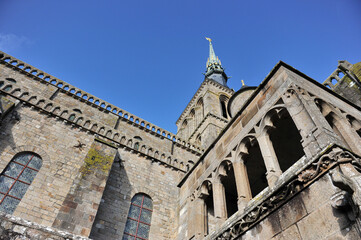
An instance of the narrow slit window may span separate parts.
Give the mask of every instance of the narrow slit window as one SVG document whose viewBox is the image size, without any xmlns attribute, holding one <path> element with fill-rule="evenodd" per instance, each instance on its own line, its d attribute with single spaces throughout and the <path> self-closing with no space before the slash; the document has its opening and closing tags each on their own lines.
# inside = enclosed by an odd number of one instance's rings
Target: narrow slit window
<svg viewBox="0 0 361 240">
<path fill-rule="evenodd" d="M 0 175 L 0 211 L 10 214 L 12 214 L 21 200 L 40 169 L 42 165 L 42 159 L 38 156 L 32 153 L 22 153 L 15 156 L 10 162 L 5 169 Z"/>
<path fill-rule="evenodd" d="M 144 194 L 137 194 L 132 198 L 124 233 L 123 240 L 149 240 L 149 233 L 151 224 L 151 220 L 152 212 L 153 207 L 151 198 Z"/>
<path fill-rule="evenodd" d="M 221 95 L 219 98 L 220 101 L 221 113 L 224 118 L 228 118 L 228 116 L 226 106 L 229 99 L 225 95 Z"/>
</svg>

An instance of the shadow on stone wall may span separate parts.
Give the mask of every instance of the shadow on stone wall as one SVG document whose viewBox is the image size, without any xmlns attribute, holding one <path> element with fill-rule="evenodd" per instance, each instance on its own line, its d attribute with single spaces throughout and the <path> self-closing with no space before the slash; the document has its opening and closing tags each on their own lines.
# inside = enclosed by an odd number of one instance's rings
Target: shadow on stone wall
<svg viewBox="0 0 361 240">
<path fill-rule="evenodd" d="M 12 130 L 16 124 L 20 121 L 20 117 L 18 113 L 17 112 L 17 107 L 10 112 L 6 114 L 2 120 L 0 117 L 0 156 L 9 146 L 12 148 L 16 148 L 16 144 L 14 140 L 13 134 L 13 130 Z M 16 117 L 13 116 L 16 115 Z"/>
<path fill-rule="evenodd" d="M 118 153 L 116 158 L 112 166 L 102 198 L 97 214 L 95 218 L 89 238 L 96 240 L 111 239 L 120 239 L 123 234 L 125 224 L 129 207 L 130 200 L 129 192 L 131 192 L 131 185 L 128 178 L 125 170 L 122 166 L 122 160 Z"/>
<path fill-rule="evenodd" d="M 357 217 L 354 211 L 356 210 L 352 208 L 353 203 L 349 194 L 343 191 L 340 192 L 335 194 L 334 196 L 338 194 L 338 198 L 334 198 L 337 199 L 333 201 L 332 206 L 332 213 L 333 215 L 337 220 L 338 225 L 340 230 L 339 235 L 342 235 L 342 237 L 347 237 L 347 239 L 360 239 L 360 229 L 358 229 L 357 225 L 357 221 L 360 221 L 358 215 Z M 355 238 L 351 237 L 349 236 L 355 236 Z"/>
</svg>

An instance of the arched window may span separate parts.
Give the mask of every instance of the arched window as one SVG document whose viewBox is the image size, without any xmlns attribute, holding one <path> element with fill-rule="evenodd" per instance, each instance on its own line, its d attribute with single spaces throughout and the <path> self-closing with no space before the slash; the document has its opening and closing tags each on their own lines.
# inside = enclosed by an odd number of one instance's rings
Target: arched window
<svg viewBox="0 0 361 240">
<path fill-rule="evenodd" d="M 151 222 L 152 210 L 153 207 L 151 198 L 144 194 L 140 193 L 135 195 L 132 199 L 124 232 L 123 240 L 138 240 L 142 239 L 144 240 L 149 239 L 149 234 Z"/>
<path fill-rule="evenodd" d="M 227 111 L 226 106 L 228 101 L 228 97 L 224 96 L 226 95 L 222 95 L 219 97 L 221 109 L 221 113 L 224 118 L 227 118 L 228 114 L 227 116 Z"/>
<path fill-rule="evenodd" d="M 15 156 L 0 175 L 0 211 L 10 214 L 12 214 L 26 192 L 42 165 L 42 161 L 41 158 L 33 153 L 21 153 Z"/>
</svg>

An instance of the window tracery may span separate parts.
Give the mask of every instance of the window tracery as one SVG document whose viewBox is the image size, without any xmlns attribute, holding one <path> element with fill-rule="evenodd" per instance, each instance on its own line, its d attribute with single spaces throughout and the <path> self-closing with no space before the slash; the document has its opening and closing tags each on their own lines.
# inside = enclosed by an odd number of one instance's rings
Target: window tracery
<svg viewBox="0 0 361 240">
<path fill-rule="evenodd" d="M 0 211 L 10 214 L 12 214 L 21 200 L 40 169 L 42 165 L 42 159 L 38 156 L 33 153 L 20 153 L 13 158 L 2 173 L 0 175 Z"/>
<path fill-rule="evenodd" d="M 151 223 L 151 218 L 153 210 L 153 205 L 152 201 L 150 197 L 144 194 L 140 193 L 135 195 L 132 199 L 125 228 L 124 233 L 123 240 L 145 240 L 149 239 L 149 234 Z"/>
</svg>

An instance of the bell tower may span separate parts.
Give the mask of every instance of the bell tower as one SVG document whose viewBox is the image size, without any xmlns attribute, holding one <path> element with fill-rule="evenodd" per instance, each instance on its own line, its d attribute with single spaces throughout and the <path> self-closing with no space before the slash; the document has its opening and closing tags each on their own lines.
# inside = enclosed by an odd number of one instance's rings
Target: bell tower
<svg viewBox="0 0 361 240">
<path fill-rule="evenodd" d="M 223 68 L 220 60 L 216 55 L 210 38 L 206 38 L 209 42 L 209 55 L 206 66 L 205 78 L 196 92 L 179 118 L 176 123 L 178 128 L 177 135 L 193 144 L 198 145 L 205 149 L 214 141 L 223 128 L 229 121 L 230 117 L 227 111 L 227 104 L 234 91 L 227 86 L 227 82 L 228 78 Z"/>
</svg>

